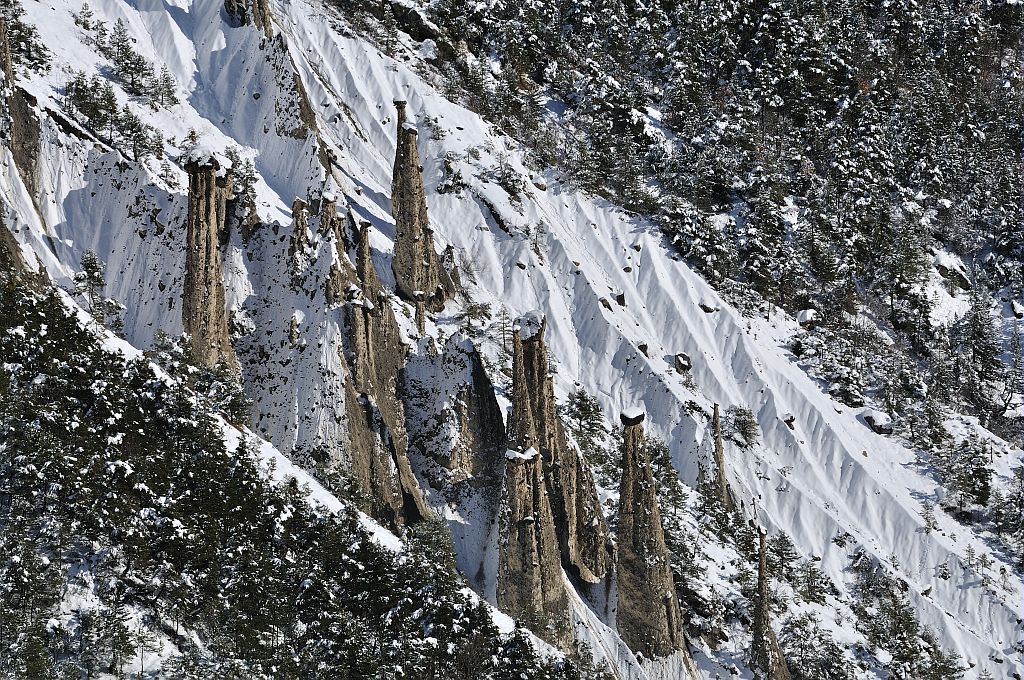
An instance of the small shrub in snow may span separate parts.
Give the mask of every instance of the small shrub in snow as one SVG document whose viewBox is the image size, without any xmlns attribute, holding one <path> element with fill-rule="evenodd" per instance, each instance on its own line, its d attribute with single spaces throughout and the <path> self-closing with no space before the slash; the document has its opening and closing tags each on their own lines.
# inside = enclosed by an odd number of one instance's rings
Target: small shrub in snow
<svg viewBox="0 0 1024 680">
<path fill-rule="evenodd" d="M 759 426 L 750 408 L 735 405 L 728 408 L 726 412 L 726 419 L 729 429 L 729 436 L 743 447 L 751 447 L 757 444 L 759 440 Z"/>
</svg>

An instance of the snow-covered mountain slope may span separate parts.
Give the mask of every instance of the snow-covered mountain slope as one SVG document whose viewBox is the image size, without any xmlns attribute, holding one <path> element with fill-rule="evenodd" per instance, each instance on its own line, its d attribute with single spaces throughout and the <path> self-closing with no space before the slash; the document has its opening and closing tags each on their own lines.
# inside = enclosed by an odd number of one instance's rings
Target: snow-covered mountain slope
<svg viewBox="0 0 1024 680">
<path fill-rule="evenodd" d="M 706 458 L 712 404 L 750 406 L 761 429 L 761 442 L 750 450 L 728 445 L 729 479 L 747 511 L 772 532 L 781 530 L 837 584 L 850 584 L 849 555 L 859 544 L 902 581 L 921 622 L 938 630 L 941 642 L 976 667 L 968 674 L 1019 669 L 1024 603 L 1018 582 L 1010 592 L 984 586 L 965 560 L 967 548 L 985 549 L 973 532 L 943 516 L 937 530 L 926 532 L 919 512 L 936 487 L 897 439 L 872 433 L 858 411 L 836 403 L 797 365 L 785 347 L 797 324 L 781 315 L 768 320 L 745 318 L 670 251 L 653 225 L 573 189 L 560 175 L 527 169 L 515 142 L 494 133 L 484 120 L 440 95 L 430 63 L 409 41 L 404 62 L 385 56 L 321 4 L 305 0 L 271 2 L 277 37 L 269 39 L 252 27 L 232 27 L 215 0 L 100 0 L 91 4 L 97 19 L 124 21 L 144 57 L 168 66 L 181 87 L 182 104 L 156 111 L 129 101 L 141 119 L 164 133 L 173 160 L 190 129 L 218 151 L 234 145 L 257 165 L 256 208 L 264 226 L 254 255 L 234 232 L 224 260 L 228 306 L 252 322 L 239 346 L 262 345 L 269 361 L 245 376 L 262 418 L 255 427 L 284 452 L 340 441 L 345 425 L 338 424 L 345 377 L 337 359 L 343 346 L 335 315 L 309 292 L 324 281 L 332 263 L 330 238 L 311 230 L 307 256 L 298 266 L 303 285 L 290 286 L 294 270 L 287 255 L 295 198 L 312 201 L 326 190 L 343 198 L 355 219 L 371 222 L 374 260 L 385 287 L 394 288 L 390 263 L 394 234 L 390 200 L 395 141 L 395 100 L 407 101 L 410 120 L 417 122 L 431 221 L 439 250 L 451 245 L 473 280 L 464 280 L 471 298 L 513 318 L 536 309 L 545 314 L 558 398 L 579 387 L 597 396 L 609 422 L 623 409 L 643 405 L 649 431 L 667 441 L 681 479 L 696 487 L 699 463 Z M 95 251 L 106 264 L 109 295 L 126 306 L 125 338 L 138 348 L 150 347 L 158 330 L 179 333 L 187 197 L 161 177 L 158 162 L 135 163 L 44 111 L 64 111 L 62 89 L 72 68 L 101 73 L 109 67 L 71 17 L 81 7 L 73 0 L 25 4 L 27 20 L 36 25 L 53 54 L 54 68 L 19 84 L 37 98 L 42 124 L 37 210 L 5 149 L 2 188 L 8 224 L 57 282 L 67 284 L 86 249 Z M 452 303 L 426 326 L 439 345 L 461 326 L 458 305 Z M 415 330 L 412 307 L 395 299 L 396 316 L 411 345 Z M 684 351 L 693 359 L 692 382 L 675 372 L 673 356 Z M 510 172 L 523 178 L 521 194 L 512 197 L 499 179 Z M 468 186 L 459 191 L 435 191 L 457 169 Z M 1001 446 L 997 469 L 1004 472 L 1021 453 Z M 288 339 L 294 318 L 299 329 L 304 350 Z M 853 536 L 844 550 L 831 540 L 845 532 Z M 936 569 L 948 563 L 952 578 L 939 579 Z M 287 77 L 293 67 L 304 96 Z"/>
</svg>

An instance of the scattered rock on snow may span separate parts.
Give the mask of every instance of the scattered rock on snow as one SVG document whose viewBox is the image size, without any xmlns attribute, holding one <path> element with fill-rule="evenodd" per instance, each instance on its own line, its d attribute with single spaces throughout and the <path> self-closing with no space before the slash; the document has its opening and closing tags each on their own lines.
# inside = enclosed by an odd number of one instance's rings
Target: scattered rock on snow
<svg viewBox="0 0 1024 680">
<path fill-rule="evenodd" d="M 867 425 L 876 433 L 885 435 L 892 434 L 893 430 L 892 418 L 886 413 L 873 409 L 867 409 L 861 414 Z"/>
</svg>

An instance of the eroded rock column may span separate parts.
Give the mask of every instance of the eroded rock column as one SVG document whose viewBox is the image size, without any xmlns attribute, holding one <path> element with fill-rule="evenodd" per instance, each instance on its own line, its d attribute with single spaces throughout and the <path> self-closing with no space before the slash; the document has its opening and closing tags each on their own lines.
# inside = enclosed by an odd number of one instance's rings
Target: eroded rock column
<svg viewBox="0 0 1024 680">
<path fill-rule="evenodd" d="M 728 512 L 735 512 L 735 502 L 727 479 L 725 458 L 719 405 L 715 403 L 712 422 L 714 438 L 714 457 L 716 469 L 715 474 L 715 492 L 721 507 Z"/>
<path fill-rule="evenodd" d="M 790 674 L 780 647 L 771 625 L 770 608 L 769 576 L 767 565 L 766 534 L 764 529 L 755 525 L 751 522 L 759 536 L 758 587 L 755 603 L 751 652 L 751 666 L 759 676 L 768 680 L 790 680 Z"/>
<path fill-rule="evenodd" d="M 586 583 L 593 584 L 600 582 L 608 572 L 608 531 L 592 476 L 578 451 L 569 446 L 562 424 L 557 414 L 553 382 L 549 369 L 548 356 L 544 339 L 546 320 L 535 312 L 518 320 L 513 333 L 513 343 L 516 351 L 521 354 L 524 370 L 525 387 L 522 397 L 527 400 L 536 429 L 536 442 L 544 463 L 545 480 L 548 487 L 563 562 L 569 571 Z"/>
<path fill-rule="evenodd" d="M 11 143 L 10 139 L 12 123 L 9 113 L 10 107 L 10 97 L 13 84 L 13 71 L 11 62 L 5 21 L 0 17 L 0 79 L 0 135 L 0 139 L 4 139 Z M 22 273 L 26 268 L 19 244 L 6 226 L 1 226 L 0 231 L 0 270 L 13 273 Z"/>
<path fill-rule="evenodd" d="M 228 199 L 232 196 L 232 178 L 229 170 L 222 168 L 213 157 L 200 162 L 191 161 L 186 167 L 189 177 L 189 187 L 185 273 L 182 312 L 183 329 L 191 336 L 192 357 L 197 364 L 210 367 L 223 363 L 237 371 L 238 365 L 231 343 L 226 309 L 219 242 L 219 236 L 225 225 Z"/>
<path fill-rule="evenodd" d="M 512 409 L 509 420 L 509 448 L 507 452 L 499 529 L 501 538 L 497 584 L 497 606 L 522 620 L 535 633 L 556 645 L 565 645 L 571 638 L 568 628 L 568 607 L 553 516 L 544 477 L 543 461 L 537 447 L 538 441 L 537 428 L 530 402 L 522 343 L 517 334 L 514 339 Z"/>
<path fill-rule="evenodd" d="M 650 459 L 644 441 L 642 412 L 621 414 L 624 427 L 618 529 L 618 546 L 616 563 L 617 600 L 616 623 L 620 636 L 633 651 L 641 653 L 646 657 L 667 656 L 686 648 L 680 612 L 666 546 Z"/>
<path fill-rule="evenodd" d="M 397 385 L 406 357 L 407 351 L 373 264 L 369 240 L 369 223 L 362 223 L 356 231 L 356 274 L 358 286 L 349 288 L 346 318 L 348 329 L 347 356 L 352 378 L 347 384 L 346 409 L 348 413 L 353 474 L 360 486 L 371 498 L 371 514 L 390 526 L 400 526 L 430 515 L 408 460 L 408 438 L 403 407 L 397 392 Z"/>
<path fill-rule="evenodd" d="M 0 139 L 5 139 L 10 147 L 15 164 L 38 213 L 38 172 L 41 128 L 39 119 L 35 111 L 37 103 L 35 98 L 24 90 L 16 86 L 6 22 L 0 19 L 0 69 L 2 76 L 0 83 Z"/>
<path fill-rule="evenodd" d="M 448 272 L 444 269 L 436 252 L 430 227 L 417 147 L 417 128 L 405 118 L 405 101 L 395 100 L 398 111 L 397 145 L 392 184 L 392 213 L 396 223 L 395 249 L 392 264 L 398 295 L 411 302 L 421 302 L 429 311 L 439 311 L 454 294 L 454 285 Z"/>
</svg>

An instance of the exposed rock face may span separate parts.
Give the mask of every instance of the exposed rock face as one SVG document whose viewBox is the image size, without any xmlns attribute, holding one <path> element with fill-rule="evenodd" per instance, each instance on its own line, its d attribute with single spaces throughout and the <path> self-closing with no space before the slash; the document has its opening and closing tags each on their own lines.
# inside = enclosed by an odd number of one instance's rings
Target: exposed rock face
<svg viewBox="0 0 1024 680">
<path fill-rule="evenodd" d="M 598 583 L 608 570 L 608 531 L 592 477 L 578 451 L 570 447 L 557 413 L 544 336 L 547 321 L 534 315 L 519 320 L 513 334 L 514 356 L 521 357 L 524 369 L 525 389 L 513 395 L 513 415 L 520 409 L 529 408 L 533 430 L 530 440 L 535 441 L 544 463 L 544 472 L 563 561 L 569 571 L 587 583 Z"/>
<path fill-rule="evenodd" d="M 751 650 L 751 667 L 759 676 L 768 680 L 790 680 L 790 674 L 775 634 L 771 626 L 769 604 L 769 580 L 767 566 L 766 533 L 763 528 L 756 527 L 759 537 L 758 589 L 755 604 L 753 627 L 752 632 L 753 636 Z"/>
<path fill-rule="evenodd" d="M 13 133 L 15 126 L 11 112 L 11 95 L 13 87 L 13 70 L 10 56 L 6 25 L 5 21 L 0 17 L 0 79 L 0 128 L 0 140 L 6 140 L 14 151 L 15 142 Z M 25 272 L 27 268 L 20 247 L 15 238 L 4 225 L 0 230 L 0 272 L 19 274 Z M 17 152 L 14 158 L 17 164 Z"/>
<path fill-rule="evenodd" d="M 194 162 L 188 164 L 189 184 L 186 260 L 182 313 L 183 329 L 191 335 L 193 359 L 199 364 L 212 367 L 222 362 L 237 370 L 237 362 L 230 338 L 219 247 L 220 233 L 224 229 L 227 211 L 227 201 L 232 195 L 232 178 L 229 171 L 222 172 L 217 161 L 212 159 L 202 164 Z"/>
<path fill-rule="evenodd" d="M 447 480 L 455 482 L 473 478 L 474 486 L 493 483 L 501 472 L 507 444 L 503 414 L 495 396 L 494 387 L 484 367 L 480 353 L 469 338 L 460 334 L 452 334 L 441 351 L 423 351 L 406 369 L 406 383 L 403 395 L 414 407 L 408 410 L 415 416 L 409 419 L 410 446 L 422 456 L 437 463 L 451 474 L 444 475 Z M 443 480 L 438 479 L 438 487 L 443 486 Z"/>
<path fill-rule="evenodd" d="M 17 274 L 21 274 L 27 271 L 27 267 L 19 245 L 15 238 L 5 226 L 0 226 L 0 272 Z"/>
<path fill-rule="evenodd" d="M 252 24 L 258 29 L 263 31 L 268 38 L 273 36 L 271 16 L 267 0 L 225 0 L 225 9 L 230 16 L 243 25 Z"/>
<path fill-rule="evenodd" d="M 13 70 L 13 66 L 10 52 L 7 25 L 6 21 L 0 17 L 0 67 L 5 77 L 5 86 L 9 87 L 13 86 L 14 79 Z"/>
<path fill-rule="evenodd" d="M 306 208 L 306 202 L 296 197 L 291 208 L 293 221 L 293 230 L 289 247 L 289 253 L 292 257 L 297 253 L 302 252 L 308 244 L 308 222 Z"/>
<path fill-rule="evenodd" d="M 31 95 L 15 85 L 15 77 L 10 53 L 6 22 L 0 19 L 0 69 L 4 78 L 0 84 L 0 139 L 6 139 L 9 145 L 17 168 L 34 203 L 38 201 L 38 189 L 37 172 L 40 137 L 40 124 L 34 110 L 36 99 Z"/>
<path fill-rule="evenodd" d="M 371 514 L 387 524 L 397 526 L 416 521 L 429 513 L 407 457 L 408 439 L 405 427 L 405 414 L 396 390 L 408 351 L 401 339 L 398 327 L 373 264 L 369 242 L 369 224 L 365 222 L 357 232 L 356 278 L 359 287 L 349 288 L 346 318 L 348 329 L 347 357 L 352 376 L 346 387 L 352 464 L 352 474 L 361 489 L 369 497 Z"/>
<path fill-rule="evenodd" d="M 460 436 L 451 454 L 453 462 L 473 475 L 478 475 L 492 471 L 502 448 L 506 445 L 506 435 L 501 409 L 495 397 L 494 387 L 485 369 L 479 353 L 474 346 L 469 355 L 471 381 L 460 389 L 456 401 L 455 414 L 458 421 Z"/>
<path fill-rule="evenodd" d="M 714 442 L 714 453 L 716 470 L 715 475 L 715 491 L 722 508 L 729 512 L 735 511 L 735 502 L 727 478 L 719 404 L 714 404 L 713 420 Z"/>
<path fill-rule="evenodd" d="M 571 638 L 568 629 L 568 607 L 552 510 L 544 477 L 544 462 L 538 450 L 539 440 L 531 402 L 522 343 L 517 332 L 514 339 L 512 410 L 509 421 L 509 450 L 506 456 L 499 534 L 502 538 L 500 549 L 496 596 L 499 608 L 521 619 L 535 633 L 554 644 L 564 646 Z"/>
<path fill-rule="evenodd" d="M 620 489 L 616 575 L 618 593 L 616 623 L 620 636 L 631 649 L 648 657 L 665 656 L 686 648 L 679 607 L 666 547 L 650 460 L 644 441 L 642 418 L 624 416 L 622 420 L 624 425 L 622 466 L 623 474 Z"/>
<path fill-rule="evenodd" d="M 40 149 L 40 123 L 34 109 L 36 102 L 35 98 L 17 86 L 12 92 L 9 100 L 10 122 L 10 140 L 13 157 L 20 174 L 34 202 L 38 201 L 38 161 Z"/>
<path fill-rule="evenodd" d="M 398 295 L 409 301 L 422 300 L 428 310 L 439 311 L 454 294 L 454 285 L 449 274 L 445 271 L 435 250 L 427 212 L 427 208 L 417 147 L 417 129 L 405 119 L 405 101 L 395 101 L 398 112 L 397 145 L 392 187 L 392 213 L 396 223 L 395 251 L 392 263 Z"/>
<path fill-rule="evenodd" d="M 312 136 L 318 139 L 318 156 L 321 163 L 325 168 L 330 167 L 323 156 L 324 148 L 318 137 L 316 117 L 307 92 L 290 53 L 286 36 L 282 32 L 272 40 L 267 55 L 268 62 L 275 66 L 275 77 L 280 94 L 275 98 L 275 126 L 280 135 L 302 140 Z"/>
<path fill-rule="evenodd" d="M 290 238 L 288 252 L 292 265 L 293 288 L 299 288 L 299 273 L 304 263 L 306 250 L 309 243 L 307 207 L 305 201 L 297 198 L 293 201 L 292 210 L 292 233 Z"/>
</svg>

